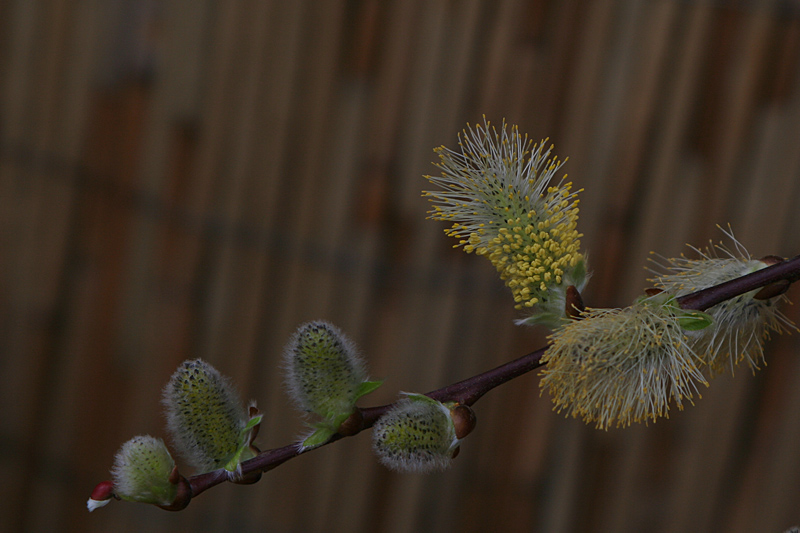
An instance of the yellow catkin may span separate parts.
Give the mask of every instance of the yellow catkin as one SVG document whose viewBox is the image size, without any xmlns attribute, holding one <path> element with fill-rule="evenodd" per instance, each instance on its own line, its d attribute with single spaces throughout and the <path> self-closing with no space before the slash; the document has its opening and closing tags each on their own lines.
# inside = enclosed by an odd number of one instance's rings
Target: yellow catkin
<svg viewBox="0 0 800 533">
<path fill-rule="evenodd" d="M 699 369 L 702 362 L 692 349 L 671 307 L 654 301 L 640 301 L 625 309 L 592 309 L 587 311 L 582 320 L 571 322 L 551 336 L 552 344 L 542 359 L 547 365 L 541 372 L 541 387 L 548 390 L 558 411 L 594 424 L 599 428 L 606 429 L 612 425 L 627 426 L 634 422 L 645 422 L 668 416 L 670 400 L 681 410 L 684 400 L 692 401 L 693 395 L 698 393 L 697 384 L 708 384 Z"/>
<path fill-rule="evenodd" d="M 581 234 L 577 230 L 578 200 L 570 182 L 552 181 L 563 163 L 550 155 L 552 147 L 544 149 L 545 141 L 537 145 L 520 135 L 515 125 L 508 132 L 504 123 L 499 132 L 485 123 L 474 128 L 466 128 L 459 137 L 461 150 L 455 151 L 442 147 L 437 148 L 441 177 L 425 176 L 444 190 L 424 193 L 436 204 L 429 214 L 432 219 L 451 222 L 446 234 L 457 239 L 465 251 L 487 257 L 511 290 L 517 309 L 529 308 L 546 297 L 547 291 L 563 282 L 565 273 L 574 268 L 583 258 L 579 251 Z"/>
<path fill-rule="evenodd" d="M 753 372 L 765 364 L 763 344 L 772 331 L 779 333 L 798 329 L 779 309 L 778 303 L 788 301 L 783 294 L 767 300 L 757 300 L 749 293 L 727 300 L 706 310 L 712 319 L 712 326 L 695 333 L 690 337 L 694 347 L 702 357 L 712 376 L 731 369 L 741 363 L 746 364 Z M 678 297 L 728 281 L 766 267 L 764 262 L 752 259 L 744 246 L 734 236 L 731 229 L 722 230 L 732 243 L 730 248 L 721 243 L 705 250 L 694 248 L 698 259 L 689 259 L 684 256 L 669 259 L 661 258 L 656 278 L 650 280 L 658 287 Z"/>
</svg>

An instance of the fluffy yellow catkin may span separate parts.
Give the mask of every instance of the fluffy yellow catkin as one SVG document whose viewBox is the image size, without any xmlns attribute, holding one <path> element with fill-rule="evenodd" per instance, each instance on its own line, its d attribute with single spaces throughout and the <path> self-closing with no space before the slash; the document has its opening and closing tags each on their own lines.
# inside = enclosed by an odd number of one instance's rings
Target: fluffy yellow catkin
<svg viewBox="0 0 800 533">
<path fill-rule="evenodd" d="M 585 259 L 580 250 L 580 234 L 577 230 L 578 210 L 577 193 L 571 190 L 572 184 L 553 180 L 563 164 L 544 147 L 546 140 L 537 145 L 520 135 L 515 125 L 509 131 L 503 122 L 499 132 L 484 119 L 484 124 L 466 128 L 459 137 L 460 150 L 456 151 L 442 146 L 438 148 L 440 176 L 424 176 L 441 190 L 424 192 L 434 204 L 429 218 L 452 223 L 445 233 L 459 240 L 455 246 L 488 258 L 512 292 L 517 309 L 532 309 L 563 315 L 564 291 L 570 284 L 582 289 L 586 279 Z"/>
<path fill-rule="evenodd" d="M 654 421 L 659 417 L 668 417 L 670 399 L 682 410 L 684 400 L 692 401 L 694 394 L 698 394 L 697 384 L 708 385 L 699 368 L 702 362 L 694 353 L 675 313 L 676 309 L 663 297 L 641 299 L 625 309 L 588 309 L 581 320 L 571 322 L 551 335 L 552 344 L 541 360 L 547 365 L 541 372 L 540 386 L 551 394 L 556 409 L 605 429 L 612 425 L 627 426 L 634 422 Z"/>
<path fill-rule="evenodd" d="M 753 291 L 719 303 L 705 311 L 713 318 L 711 327 L 689 334 L 691 344 L 696 352 L 700 355 L 712 374 L 717 374 L 729 369 L 733 372 L 734 366 L 744 362 L 753 372 L 765 363 L 763 344 L 772 332 L 781 333 L 798 328 L 778 309 L 780 303 L 788 302 L 787 296 L 782 295 L 764 300 L 753 298 L 758 291 Z M 742 244 L 735 238 L 731 229 L 721 229 L 732 243 L 731 248 L 721 243 L 703 250 L 691 247 L 697 256 L 694 260 L 684 257 L 652 260 L 658 267 L 652 271 L 657 275 L 652 281 L 656 286 L 678 297 L 723 283 L 766 267 L 768 263 L 753 259 Z"/>
</svg>

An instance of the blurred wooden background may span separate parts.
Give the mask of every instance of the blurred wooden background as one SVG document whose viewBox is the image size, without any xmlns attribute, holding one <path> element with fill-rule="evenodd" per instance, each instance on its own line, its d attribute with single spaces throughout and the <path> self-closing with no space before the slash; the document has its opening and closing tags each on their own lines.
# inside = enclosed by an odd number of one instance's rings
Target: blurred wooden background
<svg viewBox="0 0 800 533">
<path fill-rule="evenodd" d="M 590 306 L 626 305 L 645 285 L 648 251 L 671 256 L 721 236 L 715 225 L 729 223 L 754 256 L 800 253 L 800 8 L 795 1 L 363 0 L 274 1 L 8 0 L 0 4 L 0 523 L 10 531 L 427 531 L 772 532 L 800 523 L 800 335 L 772 339 L 767 368 L 754 377 L 745 369 L 714 381 L 697 405 L 652 425 L 602 432 L 554 414 L 531 374 L 490 393 L 476 407 L 479 423 L 450 472 L 430 476 L 396 475 L 377 465 L 366 433 L 282 465 L 253 486 L 223 486 L 204 494 L 180 514 L 120 501 L 89 515 L 84 505 L 94 484 L 105 479 L 120 443 L 138 434 L 164 435 L 159 392 L 180 360 L 204 357 L 237 382 L 246 398 L 255 398 L 267 416 L 258 442 L 263 449 L 289 444 L 304 428 L 284 395 L 278 365 L 283 345 L 297 324 L 322 317 L 342 327 L 362 347 L 373 376 L 387 380 L 363 405 L 390 402 L 399 390 L 426 392 L 541 347 L 544 333 L 514 327 L 512 301 L 487 260 L 452 250 L 441 223 L 425 220 L 424 174 L 434 172 L 434 146 L 452 145 L 467 122 L 508 120 L 535 139 L 549 137 L 582 195 L 580 228 L 595 276 L 586 295 Z"/>
</svg>

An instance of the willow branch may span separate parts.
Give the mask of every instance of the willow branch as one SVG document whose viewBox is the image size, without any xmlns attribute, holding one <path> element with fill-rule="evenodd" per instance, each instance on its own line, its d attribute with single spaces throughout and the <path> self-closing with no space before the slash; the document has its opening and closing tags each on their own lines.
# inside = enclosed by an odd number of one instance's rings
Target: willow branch
<svg viewBox="0 0 800 533">
<path fill-rule="evenodd" d="M 721 284 L 684 296 L 677 299 L 682 308 L 702 311 L 731 298 L 766 286 L 774 283 L 787 282 L 786 286 L 800 279 L 800 254 L 792 259 L 786 260 L 757 271 Z"/>
<path fill-rule="evenodd" d="M 730 298 L 778 283 L 779 290 L 785 290 L 791 283 L 800 280 L 800 255 L 789 260 L 783 261 L 760 270 L 710 288 L 677 298 L 682 308 L 702 311 Z M 544 347 L 475 376 L 427 393 L 427 396 L 442 402 L 455 402 L 467 405 L 471 405 L 478 401 L 484 394 L 498 386 L 542 366 L 541 359 L 548 347 Z M 242 463 L 242 475 L 258 471 L 266 472 L 301 454 L 300 443 L 293 443 L 283 447 L 264 451 L 254 458 Z M 228 480 L 228 473 L 223 469 L 194 476 L 189 479 L 193 495 L 196 496 L 209 488 Z M 371 427 L 381 416 L 396 404 L 389 404 L 380 406 L 358 409 L 362 422 L 354 434 Z M 344 437 L 341 435 L 335 435 L 325 446 Z M 318 449 L 313 448 L 301 453 Z"/>
</svg>

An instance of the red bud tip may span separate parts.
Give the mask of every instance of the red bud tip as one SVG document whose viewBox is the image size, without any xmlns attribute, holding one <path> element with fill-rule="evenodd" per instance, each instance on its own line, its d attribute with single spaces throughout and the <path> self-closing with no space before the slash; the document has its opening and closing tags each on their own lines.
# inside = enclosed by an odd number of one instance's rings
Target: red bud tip
<svg viewBox="0 0 800 533">
<path fill-rule="evenodd" d="M 91 512 L 96 509 L 107 505 L 115 496 L 113 492 L 113 483 L 110 481 L 105 481 L 98 484 L 92 491 L 90 498 L 87 502 L 87 507 L 90 513 Z"/>
<path fill-rule="evenodd" d="M 656 288 L 648 288 L 644 291 L 647 296 L 655 296 L 664 292 L 662 289 Z"/>
<path fill-rule="evenodd" d="M 113 483 L 110 481 L 105 481 L 98 484 L 93 490 L 91 494 L 91 499 L 98 501 L 108 500 L 113 497 Z"/>
</svg>

